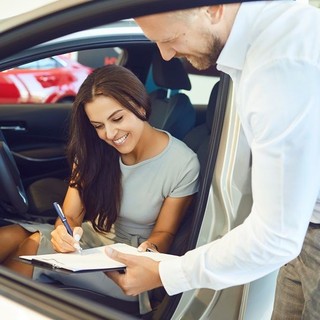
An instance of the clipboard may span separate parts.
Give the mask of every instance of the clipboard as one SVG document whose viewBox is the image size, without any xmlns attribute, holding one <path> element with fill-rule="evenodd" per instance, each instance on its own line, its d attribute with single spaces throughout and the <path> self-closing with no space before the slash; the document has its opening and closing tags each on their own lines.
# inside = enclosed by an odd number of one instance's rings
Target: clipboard
<svg viewBox="0 0 320 320">
<path fill-rule="evenodd" d="M 27 255 L 19 257 L 19 261 L 24 262 L 30 264 L 34 266 L 53 271 L 67 273 L 80 273 L 104 271 L 116 271 L 114 270 L 123 271 L 126 269 L 125 265 L 110 258 L 104 253 L 105 245 L 100 247 L 92 248 L 84 250 L 80 253 L 76 252 L 70 253 L 58 253 L 38 255 Z"/>
<path fill-rule="evenodd" d="M 125 272 L 126 267 L 124 264 L 112 259 L 105 254 L 105 246 L 104 246 L 81 250 L 83 253 L 72 252 L 74 253 L 58 253 L 39 255 L 29 255 L 19 256 L 19 261 L 31 264 L 36 267 L 38 267 L 53 271 L 67 273 L 79 273 L 96 272 L 103 271 L 101 272 L 114 271 Z M 160 261 L 177 257 L 173 255 L 156 252 L 140 252 L 134 247 L 121 243 L 109 245 L 116 250 L 128 254 L 148 257 L 156 261 Z"/>
<path fill-rule="evenodd" d="M 125 268 L 125 266 L 101 268 L 87 269 L 75 270 L 71 270 L 61 266 L 48 262 L 35 259 L 31 259 L 20 257 L 17 260 L 33 266 L 36 267 L 44 269 L 61 273 L 66 274 L 75 274 L 94 272 L 103 272 L 114 271 L 118 271 L 121 273 L 125 273 L 126 266 Z"/>
</svg>

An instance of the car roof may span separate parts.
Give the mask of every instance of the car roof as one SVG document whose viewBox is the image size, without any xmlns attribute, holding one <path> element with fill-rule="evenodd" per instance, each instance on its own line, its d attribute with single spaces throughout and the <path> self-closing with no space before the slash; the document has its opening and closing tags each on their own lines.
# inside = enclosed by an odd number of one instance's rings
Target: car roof
<svg viewBox="0 0 320 320">
<path fill-rule="evenodd" d="M 0 28 L 1 32 L 3 32 L 17 26 L 18 25 L 27 23 L 35 20 L 47 15 L 73 7 L 82 3 L 90 1 L 91 0 L 70 0 L 66 1 L 48 0 L 31 1 L 26 2 L 25 0 L 11 0 L 9 1 L 1 1 L 0 6 Z"/>
</svg>

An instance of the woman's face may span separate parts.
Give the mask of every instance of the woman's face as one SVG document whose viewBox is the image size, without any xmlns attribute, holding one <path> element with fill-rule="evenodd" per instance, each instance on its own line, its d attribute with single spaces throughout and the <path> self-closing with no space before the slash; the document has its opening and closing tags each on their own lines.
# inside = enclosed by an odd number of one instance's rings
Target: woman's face
<svg viewBox="0 0 320 320">
<path fill-rule="evenodd" d="M 92 102 L 85 104 L 85 111 L 90 122 L 95 129 L 100 139 L 101 139 L 116 149 L 122 154 L 128 154 L 134 151 L 141 138 L 145 124 L 145 122 L 140 119 L 132 112 L 124 107 L 116 100 L 110 97 L 102 96 L 97 96 Z M 144 111 L 141 107 L 141 113 Z"/>
</svg>

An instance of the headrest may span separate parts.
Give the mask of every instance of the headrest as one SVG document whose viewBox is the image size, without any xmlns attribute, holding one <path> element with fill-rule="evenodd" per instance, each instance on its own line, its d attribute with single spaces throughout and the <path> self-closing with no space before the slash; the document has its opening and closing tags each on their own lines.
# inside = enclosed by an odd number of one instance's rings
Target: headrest
<svg viewBox="0 0 320 320">
<path fill-rule="evenodd" d="M 191 84 L 187 73 L 183 65 L 182 61 L 178 58 L 174 58 L 169 61 L 164 61 L 158 52 L 154 55 L 152 64 L 154 81 L 158 87 L 162 87 L 167 89 L 176 90 L 182 89 L 187 90 L 191 90 Z"/>
<path fill-rule="evenodd" d="M 207 107 L 206 116 L 206 124 L 209 131 L 211 132 L 212 123 L 216 105 L 220 81 L 218 81 L 214 86 L 212 89 Z"/>
</svg>

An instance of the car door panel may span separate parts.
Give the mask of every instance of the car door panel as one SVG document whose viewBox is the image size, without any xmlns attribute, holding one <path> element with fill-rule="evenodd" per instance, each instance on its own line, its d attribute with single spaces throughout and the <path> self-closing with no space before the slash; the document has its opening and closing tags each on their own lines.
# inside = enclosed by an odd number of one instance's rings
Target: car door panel
<svg viewBox="0 0 320 320">
<path fill-rule="evenodd" d="M 23 181 L 28 184 L 34 180 L 43 177 L 53 176 L 65 178 L 69 170 L 66 159 L 65 153 L 68 134 L 68 127 L 71 104 L 61 104 L 57 105 L 51 104 L 38 104 L 13 105 L 0 105 L 0 127 L 17 163 Z"/>
</svg>

